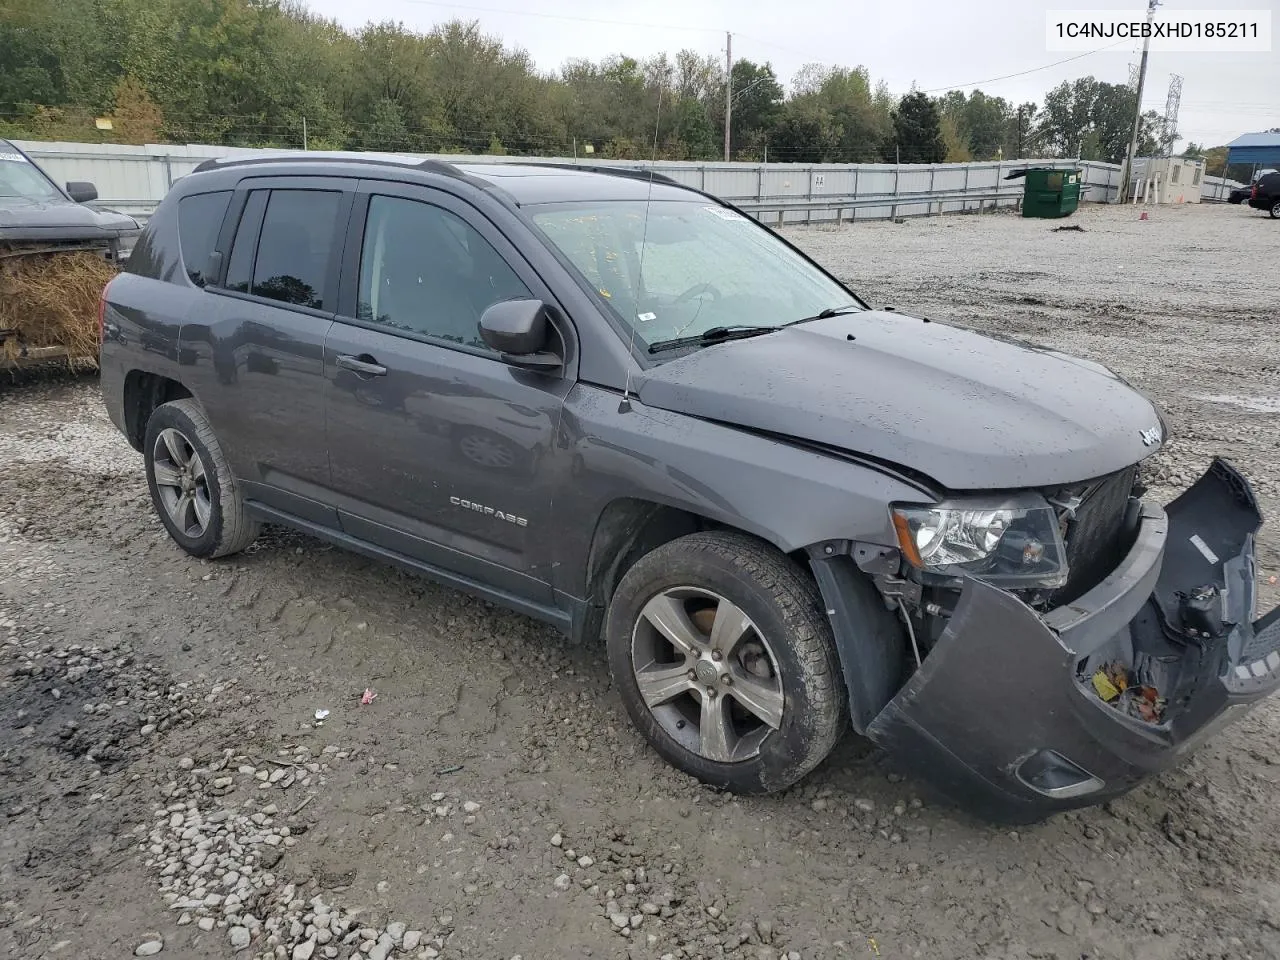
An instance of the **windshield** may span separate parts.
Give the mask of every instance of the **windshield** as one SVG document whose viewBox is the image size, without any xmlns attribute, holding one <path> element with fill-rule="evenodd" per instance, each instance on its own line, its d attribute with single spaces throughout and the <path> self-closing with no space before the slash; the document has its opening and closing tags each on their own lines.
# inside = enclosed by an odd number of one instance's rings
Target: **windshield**
<svg viewBox="0 0 1280 960">
<path fill-rule="evenodd" d="M 20 197 L 37 201 L 66 200 L 56 188 L 22 155 L 0 144 L 0 197 Z"/>
<path fill-rule="evenodd" d="M 701 199 L 694 201 L 656 201 L 650 204 L 646 223 L 646 201 L 602 201 L 580 204 L 546 204 L 529 208 L 537 225 L 619 317 L 634 330 L 637 344 L 644 347 L 679 337 L 696 337 L 714 327 L 770 327 L 814 316 L 825 309 L 858 308 L 849 292 L 815 268 L 770 233 L 733 211 Z"/>
</svg>

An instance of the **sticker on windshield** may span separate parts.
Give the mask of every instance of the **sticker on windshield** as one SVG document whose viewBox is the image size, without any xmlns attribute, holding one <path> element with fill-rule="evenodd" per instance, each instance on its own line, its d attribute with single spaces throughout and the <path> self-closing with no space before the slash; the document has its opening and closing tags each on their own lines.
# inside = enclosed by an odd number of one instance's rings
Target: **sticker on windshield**
<svg viewBox="0 0 1280 960">
<path fill-rule="evenodd" d="M 638 320 L 642 322 L 647 322 L 656 319 L 656 313 L 650 312 L 646 312 L 638 314 Z"/>
<path fill-rule="evenodd" d="M 727 208 L 712 206 L 702 208 L 723 220 L 736 221 L 745 221 L 747 218 L 740 214 Z"/>
<path fill-rule="evenodd" d="M 25 156 L 19 153 L 0 152 L 0 160 L 4 160 L 18 162 L 29 162 Z"/>
</svg>

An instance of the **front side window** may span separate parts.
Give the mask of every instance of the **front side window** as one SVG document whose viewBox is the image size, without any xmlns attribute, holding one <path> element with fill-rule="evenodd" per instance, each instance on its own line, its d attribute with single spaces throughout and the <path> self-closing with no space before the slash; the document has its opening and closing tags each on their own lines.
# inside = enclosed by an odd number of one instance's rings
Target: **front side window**
<svg viewBox="0 0 1280 960">
<path fill-rule="evenodd" d="M 695 201 L 604 201 L 582 204 L 550 203 L 530 208 L 536 225 L 618 317 L 633 330 L 637 343 L 643 346 L 679 337 L 697 336 L 716 326 L 773 326 L 811 317 L 826 309 L 858 308 L 851 294 L 775 237 L 742 215 L 701 198 Z"/>
<path fill-rule="evenodd" d="M 489 351 L 480 336 L 479 321 L 484 311 L 495 302 L 531 296 L 530 291 L 488 241 L 464 219 L 440 207 L 416 200 L 374 195 L 370 199 L 362 250 L 357 311 L 358 319 Z"/>
</svg>

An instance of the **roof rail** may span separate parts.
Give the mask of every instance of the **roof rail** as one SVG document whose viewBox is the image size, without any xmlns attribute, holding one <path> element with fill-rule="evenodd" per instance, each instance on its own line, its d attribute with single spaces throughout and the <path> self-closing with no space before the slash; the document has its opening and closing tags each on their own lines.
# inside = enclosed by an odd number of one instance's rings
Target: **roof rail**
<svg viewBox="0 0 1280 960">
<path fill-rule="evenodd" d="M 534 159 L 527 161 L 520 161 L 521 165 L 583 171 L 630 178 L 659 183 L 690 189 L 685 185 L 674 179 L 653 169 L 642 169 L 549 161 L 540 161 Z"/>
<path fill-rule="evenodd" d="M 375 165 L 397 166 L 407 169 L 417 169 L 458 178 L 466 177 L 455 165 L 436 159 L 423 159 L 416 163 L 402 163 L 382 157 L 363 155 L 357 152 L 325 154 L 302 151 L 294 153 L 277 153 L 264 156 L 224 157 L 208 158 L 199 163 L 191 172 L 196 173 L 212 169 L 257 164 L 284 163 L 361 163 Z"/>
</svg>

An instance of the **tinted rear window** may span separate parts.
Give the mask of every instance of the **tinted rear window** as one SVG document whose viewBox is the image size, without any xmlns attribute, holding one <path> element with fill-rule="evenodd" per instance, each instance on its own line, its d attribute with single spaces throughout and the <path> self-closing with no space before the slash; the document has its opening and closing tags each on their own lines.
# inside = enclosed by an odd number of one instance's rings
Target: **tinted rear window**
<svg viewBox="0 0 1280 960">
<path fill-rule="evenodd" d="M 272 190 L 263 222 L 253 274 L 251 293 L 283 302 L 319 309 L 325 308 L 324 295 L 341 196 L 340 191 L 288 190 Z"/>
<path fill-rule="evenodd" d="M 212 279 L 204 276 L 209 257 L 213 250 L 231 195 L 231 190 L 185 196 L 179 203 L 178 212 L 180 249 L 185 271 L 194 284 L 202 287 Z"/>
</svg>

